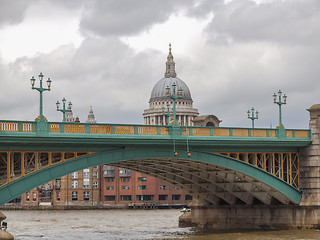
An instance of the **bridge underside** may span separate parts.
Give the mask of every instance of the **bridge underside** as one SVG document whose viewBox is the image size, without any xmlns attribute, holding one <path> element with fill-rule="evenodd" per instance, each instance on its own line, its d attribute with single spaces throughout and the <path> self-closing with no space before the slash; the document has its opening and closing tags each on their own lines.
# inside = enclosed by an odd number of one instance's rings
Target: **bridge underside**
<svg viewBox="0 0 320 240">
<path fill-rule="evenodd" d="M 216 165 L 209 163 L 172 158 L 164 159 L 158 159 L 150 159 L 132 160 L 124 162 L 110 164 L 113 166 L 130 169 L 135 171 L 139 171 L 167 182 L 182 189 L 187 193 L 193 196 L 205 205 L 227 205 L 246 204 L 250 205 L 255 204 L 288 204 L 293 201 L 283 194 L 274 189 L 270 186 L 251 177 L 243 173 Z"/>
<path fill-rule="evenodd" d="M 0 205 L 42 184 L 78 170 L 102 164 L 107 164 L 140 172 L 150 175 L 179 187 L 189 194 L 198 199 L 205 205 L 241 205 L 299 204 L 301 194 L 297 189 L 279 178 L 255 166 L 240 160 L 223 155 L 193 151 L 190 158 L 181 153 L 178 157 L 172 157 L 172 148 L 146 148 L 127 148 L 103 151 L 98 153 L 36 152 L 0 152 L 0 161 L 6 162 L 6 167 L 0 169 L 2 173 L 2 186 L 0 186 Z"/>
</svg>

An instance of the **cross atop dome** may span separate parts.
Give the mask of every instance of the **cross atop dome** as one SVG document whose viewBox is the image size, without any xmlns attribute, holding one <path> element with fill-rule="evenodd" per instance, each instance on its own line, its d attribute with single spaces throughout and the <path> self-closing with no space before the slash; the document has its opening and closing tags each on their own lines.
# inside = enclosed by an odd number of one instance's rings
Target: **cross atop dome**
<svg viewBox="0 0 320 240">
<path fill-rule="evenodd" d="M 175 63 L 173 59 L 173 56 L 171 50 L 171 42 L 169 45 L 169 53 L 167 57 L 166 68 L 165 77 L 168 78 L 172 77 L 176 77 L 177 75 L 175 71 Z"/>
</svg>

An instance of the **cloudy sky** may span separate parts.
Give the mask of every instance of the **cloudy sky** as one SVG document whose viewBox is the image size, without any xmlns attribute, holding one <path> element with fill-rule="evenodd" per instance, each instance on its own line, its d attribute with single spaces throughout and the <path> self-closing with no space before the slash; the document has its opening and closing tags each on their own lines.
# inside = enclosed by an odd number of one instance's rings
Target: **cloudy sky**
<svg viewBox="0 0 320 240">
<path fill-rule="evenodd" d="M 228 0 L 86 0 L 0 0 L 0 81 L 1 85 L 0 106 L 0 119 L 33 120 L 39 113 L 39 93 L 31 89 L 30 80 L 32 75 L 36 76 L 41 72 L 52 80 L 52 91 L 44 93 L 44 115 L 51 121 L 61 121 L 63 115 L 55 110 L 55 102 L 65 97 L 73 103 L 73 112 L 82 122 L 86 120 L 90 106 L 92 105 L 97 121 L 103 123 L 143 123 L 142 113 L 148 106 L 151 91 L 156 82 L 164 75 L 168 44 L 172 42 L 173 54 L 175 58 L 177 75 L 189 86 L 195 106 L 201 114 L 213 114 L 222 120 L 221 126 L 231 126 L 250 127 L 251 123 L 246 113 L 249 108 L 254 107 L 260 111 L 260 119 L 256 121 L 256 127 L 274 127 L 278 122 L 278 107 L 274 104 L 272 95 L 280 89 L 288 95 L 288 103 L 283 108 L 283 123 L 288 128 L 308 128 L 309 115 L 306 109 L 320 101 L 320 0 Z"/>
</svg>

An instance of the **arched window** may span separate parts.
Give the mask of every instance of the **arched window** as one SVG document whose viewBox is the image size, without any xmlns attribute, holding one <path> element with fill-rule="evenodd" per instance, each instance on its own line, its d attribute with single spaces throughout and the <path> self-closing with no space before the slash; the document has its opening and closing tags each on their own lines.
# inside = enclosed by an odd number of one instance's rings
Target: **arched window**
<svg viewBox="0 0 320 240">
<path fill-rule="evenodd" d="M 207 126 L 213 126 L 214 127 L 215 126 L 213 122 L 209 121 L 206 125 Z"/>
</svg>

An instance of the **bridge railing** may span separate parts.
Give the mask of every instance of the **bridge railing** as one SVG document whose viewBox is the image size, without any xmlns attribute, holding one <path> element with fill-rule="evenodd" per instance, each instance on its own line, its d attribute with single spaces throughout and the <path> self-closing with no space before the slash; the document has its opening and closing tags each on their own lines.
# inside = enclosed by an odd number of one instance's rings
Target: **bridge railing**
<svg viewBox="0 0 320 240">
<path fill-rule="evenodd" d="M 16 121 L 4 120 L 0 120 L 0 132 L 35 132 L 36 130 L 36 122 L 32 121 Z"/>
<path fill-rule="evenodd" d="M 169 135 L 169 126 L 147 125 L 117 124 L 85 123 L 76 123 L 72 122 L 68 123 L 56 122 L 48 122 L 48 132 L 51 133 L 85 134 L 105 134 L 128 135 Z M 256 129 L 248 128 L 240 128 L 234 127 L 230 128 L 226 127 L 208 127 L 182 126 L 182 135 L 189 136 L 199 136 L 232 137 L 250 137 L 275 138 L 279 136 L 279 129 L 263 128 Z M 37 132 L 37 122 L 33 121 L 18 121 L 0 120 L 0 132 L 21 132 L 19 133 L 28 132 Z M 290 138 L 311 138 L 311 133 L 309 129 L 285 129 L 285 137 Z"/>
<path fill-rule="evenodd" d="M 135 135 L 133 134 L 142 135 L 169 135 L 169 126 L 147 125 L 141 125 L 119 124 L 77 123 L 62 123 L 56 122 L 54 123 L 50 123 L 50 133 L 71 133 L 94 134 L 115 134 L 119 135 L 124 134 Z M 262 128 L 257 129 L 247 128 L 239 128 L 217 127 L 208 127 L 182 126 L 182 135 L 194 136 L 198 136 L 237 137 L 278 137 L 278 129 Z M 310 130 L 298 129 L 286 129 L 286 137 L 291 138 L 310 138 Z"/>
</svg>

